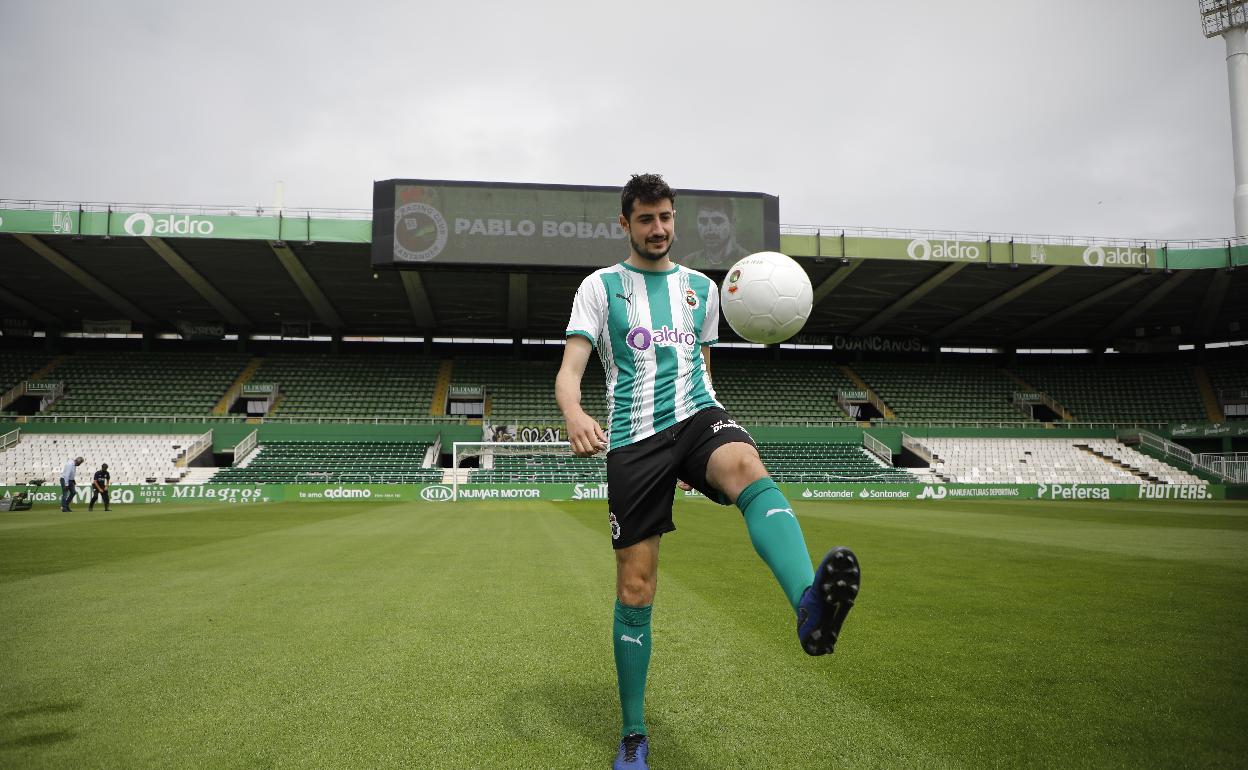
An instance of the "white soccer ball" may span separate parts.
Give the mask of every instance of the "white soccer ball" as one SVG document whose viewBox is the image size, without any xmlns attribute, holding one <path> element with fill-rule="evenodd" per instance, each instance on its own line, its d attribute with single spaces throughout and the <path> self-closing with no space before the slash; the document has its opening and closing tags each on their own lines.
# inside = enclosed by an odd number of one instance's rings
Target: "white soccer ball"
<svg viewBox="0 0 1248 770">
<path fill-rule="evenodd" d="M 788 339 L 801 330 L 811 313 L 813 298 L 812 284 L 804 269 L 790 257 L 777 252 L 759 252 L 743 258 L 730 268 L 721 288 L 721 309 L 732 329 L 743 338 L 754 343 L 774 344 Z"/>
</svg>

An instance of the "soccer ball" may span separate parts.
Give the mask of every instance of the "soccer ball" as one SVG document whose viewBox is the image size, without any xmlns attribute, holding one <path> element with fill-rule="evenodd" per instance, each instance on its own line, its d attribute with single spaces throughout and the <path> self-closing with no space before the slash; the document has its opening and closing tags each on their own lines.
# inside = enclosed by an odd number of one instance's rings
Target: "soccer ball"
<svg viewBox="0 0 1248 770">
<path fill-rule="evenodd" d="M 734 331 L 743 338 L 753 343 L 772 344 L 787 340 L 802 329 L 811 312 L 813 299 L 812 285 L 804 269 L 790 257 L 777 252 L 759 252 L 743 258 L 730 268 L 721 290 L 721 306 L 723 314 Z"/>
</svg>

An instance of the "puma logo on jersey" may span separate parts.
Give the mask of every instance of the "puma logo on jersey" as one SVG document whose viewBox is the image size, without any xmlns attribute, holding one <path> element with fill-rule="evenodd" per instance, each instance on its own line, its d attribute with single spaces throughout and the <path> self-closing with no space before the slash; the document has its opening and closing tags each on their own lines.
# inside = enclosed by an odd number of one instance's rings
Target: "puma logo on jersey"
<svg viewBox="0 0 1248 770">
<path fill-rule="evenodd" d="M 632 294 L 626 296 L 618 292 L 614 295 L 617 297 L 624 300 L 631 306 Z"/>
<path fill-rule="evenodd" d="M 780 513 L 787 513 L 791 517 L 795 519 L 795 516 L 792 510 L 788 508 L 776 508 L 768 510 L 765 514 L 765 518 L 770 518 L 772 515 Z"/>
<path fill-rule="evenodd" d="M 643 636 L 644 638 L 644 633 L 638 635 L 638 637 L 634 638 L 624 634 L 621 634 L 620 640 L 637 644 L 639 646 L 644 646 L 641 640 Z"/>
</svg>

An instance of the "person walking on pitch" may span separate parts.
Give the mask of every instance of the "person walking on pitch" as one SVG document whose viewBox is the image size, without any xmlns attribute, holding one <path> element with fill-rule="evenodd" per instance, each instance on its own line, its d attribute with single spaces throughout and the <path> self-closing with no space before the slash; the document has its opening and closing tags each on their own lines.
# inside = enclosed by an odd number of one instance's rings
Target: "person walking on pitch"
<svg viewBox="0 0 1248 770">
<path fill-rule="evenodd" d="M 617 591 L 612 632 L 622 718 L 621 741 L 613 768 L 648 768 L 649 741 L 644 716 L 644 692 L 652 647 L 651 617 L 657 582 L 660 536 L 675 529 L 672 513 L 676 483 L 690 486 L 722 505 L 735 504 L 742 512 L 753 547 L 772 572 L 795 613 L 799 644 L 811 656 L 831 653 L 859 592 L 860 572 L 857 556 L 847 547 L 832 548 L 815 569 L 792 506 L 767 473 L 752 437 L 717 401 L 710 374 L 710 347 L 718 341 L 719 295 L 715 283 L 701 273 L 673 263 L 668 256 L 674 240 L 676 193 L 656 174 L 634 175 L 622 191 L 620 220 L 631 249 L 625 261 L 594 272 L 581 282 L 573 302 L 562 363 L 556 381 L 556 399 L 565 419 L 572 452 L 583 457 L 607 450 L 609 529 L 616 556 Z M 589 357 L 596 349 L 605 371 L 609 417 L 607 432 L 581 406 L 581 382 Z"/>
<path fill-rule="evenodd" d="M 72 512 L 69 506 L 74 499 L 76 488 L 76 469 L 85 459 L 81 457 L 77 457 L 69 460 L 64 467 L 60 478 L 61 490 L 61 512 Z"/>
</svg>

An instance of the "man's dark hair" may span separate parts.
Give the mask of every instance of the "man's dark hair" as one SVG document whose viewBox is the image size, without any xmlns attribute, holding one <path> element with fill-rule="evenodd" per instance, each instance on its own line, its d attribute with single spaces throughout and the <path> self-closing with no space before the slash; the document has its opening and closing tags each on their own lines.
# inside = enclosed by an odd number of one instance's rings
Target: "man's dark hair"
<svg viewBox="0 0 1248 770">
<path fill-rule="evenodd" d="M 634 204 L 639 201 L 645 204 L 654 204 L 666 199 L 675 203 L 676 194 L 659 174 L 633 174 L 623 189 L 621 196 L 621 211 L 625 219 L 630 219 Z"/>
</svg>

